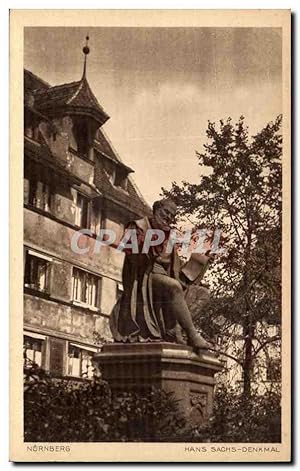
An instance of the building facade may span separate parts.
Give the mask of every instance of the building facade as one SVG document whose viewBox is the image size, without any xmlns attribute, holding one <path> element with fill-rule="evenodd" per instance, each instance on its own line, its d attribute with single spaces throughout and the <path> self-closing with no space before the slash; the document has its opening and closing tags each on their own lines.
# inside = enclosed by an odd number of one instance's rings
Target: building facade
<svg viewBox="0 0 300 471">
<path fill-rule="evenodd" d="M 85 62 L 83 76 L 79 81 L 53 87 L 26 69 L 24 75 L 24 345 L 26 356 L 54 374 L 87 377 L 92 375 L 91 357 L 104 340 L 110 340 L 109 315 L 122 289 L 121 274 L 124 255 L 112 246 L 102 246 L 94 251 L 97 235 L 100 229 L 113 229 L 117 235 L 115 245 L 121 237 L 127 222 L 150 214 L 150 210 L 130 177 L 133 170 L 124 164 L 113 148 L 102 128 L 109 118 L 94 95 L 87 80 Z M 71 247 L 72 238 L 79 229 L 89 229 L 89 235 L 81 235 L 77 246 L 90 249 L 83 254 L 75 253 Z"/>
</svg>

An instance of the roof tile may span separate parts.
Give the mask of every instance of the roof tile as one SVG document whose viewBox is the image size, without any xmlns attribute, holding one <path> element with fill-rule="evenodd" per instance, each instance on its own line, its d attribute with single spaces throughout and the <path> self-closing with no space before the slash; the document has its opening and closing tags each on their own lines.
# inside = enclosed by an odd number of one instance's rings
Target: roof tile
<svg viewBox="0 0 300 471">
<path fill-rule="evenodd" d="M 92 110 L 97 116 L 101 117 L 101 124 L 103 124 L 109 117 L 98 102 L 91 89 L 85 77 L 82 80 L 78 81 L 51 87 L 48 89 L 42 89 L 38 90 L 34 93 L 35 107 L 40 111 L 52 111 L 63 107 L 80 108 L 85 108 L 88 110 Z"/>
</svg>

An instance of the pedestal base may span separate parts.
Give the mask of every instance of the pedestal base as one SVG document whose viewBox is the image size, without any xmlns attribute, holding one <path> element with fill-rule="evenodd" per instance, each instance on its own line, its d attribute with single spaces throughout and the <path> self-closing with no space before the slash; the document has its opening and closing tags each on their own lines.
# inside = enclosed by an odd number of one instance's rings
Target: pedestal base
<svg viewBox="0 0 300 471">
<path fill-rule="evenodd" d="M 103 346 L 102 352 L 94 357 L 99 366 L 104 380 L 108 382 L 113 391 L 145 391 L 154 387 L 158 387 L 173 393 L 189 423 L 194 424 L 204 423 L 212 412 L 213 402 L 214 374 L 222 369 L 222 364 L 216 357 L 208 353 L 198 355 L 194 353 L 191 347 L 170 343 L 153 342 L 149 343 L 108 344 Z"/>
</svg>

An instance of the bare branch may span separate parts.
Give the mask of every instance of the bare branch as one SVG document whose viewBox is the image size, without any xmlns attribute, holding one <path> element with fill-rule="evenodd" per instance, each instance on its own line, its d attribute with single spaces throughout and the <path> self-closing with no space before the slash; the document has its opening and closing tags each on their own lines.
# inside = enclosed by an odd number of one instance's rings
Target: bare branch
<svg viewBox="0 0 300 471">
<path fill-rule="evenodd" d="M 275 337 L 271 337 L 262 343 L 253 353 L 253 357 L 257 355 L 259 351 L 263 349 L 266 345 L 277 341 L 282 339 L 281 338 L 280 336 L 273 336 Z"/>
<path fill-rule="evenodd" d="M 226 352 L 223 352 L 217 349 L 211 348 L 209 348 L 209 350 L 214 352 L 220 355 L 225 356 L 233 360 L 237 363 L 242 366 L 243 364 L 243 362 L 237 358 L 231 355 Z"/>
</svg>

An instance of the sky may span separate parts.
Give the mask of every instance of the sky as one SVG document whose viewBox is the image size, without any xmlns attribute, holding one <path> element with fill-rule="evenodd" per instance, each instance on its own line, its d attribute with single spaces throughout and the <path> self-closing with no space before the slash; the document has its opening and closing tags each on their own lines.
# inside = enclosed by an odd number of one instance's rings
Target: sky
<svg viewBox="0 0 300 471">
<path fill-rule="evenodd" d="M 24 41 L 24 67 L 53 85 L 79 80 L 82 76 L 83 64 L 82 48 L 85 44 L 85 35 L 89 35 L 90 54 L 87 59 L 87 79 L 98 101 L 110 117 L 103 129 L 123 161 L 135 170 L 133 178 L 145 199 L 151 204 L 159 197 L 162 186 L 168 189 L 173 181 L 197 182 L 203 171 L 198 164 L 195 151 L 201 151 L 206 141 L 206 132 L 208 120 L 216 122 L 229 116 L 236 120 L 243 114 L 253 135 L 282 112 L 281 29 L 271 28 L 111 28 L 106 27 L 88 28 L 35 27 L 25 28 Z"/>
</svg>

